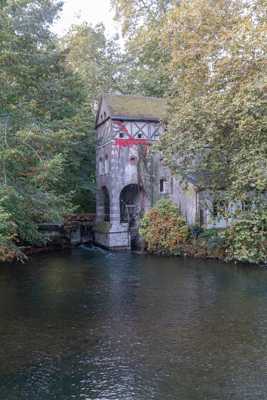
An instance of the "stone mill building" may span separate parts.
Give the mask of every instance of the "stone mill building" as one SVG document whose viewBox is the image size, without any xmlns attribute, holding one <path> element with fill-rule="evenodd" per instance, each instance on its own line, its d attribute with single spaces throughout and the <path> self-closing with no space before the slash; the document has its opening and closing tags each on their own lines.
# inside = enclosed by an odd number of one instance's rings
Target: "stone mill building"
<svg viewBox="0 0 267 400">
<path fill-rule="evenodd" d="M 138 224 L 141 216 L 162 197 L 167 197 L 173 200 L 180 209 L 189 224 L 197 223 L 214 226 L 224 225 L 225 221 L 220 220 L 214 222 L 214 218 L 208 206 L 201 206 L 203 197 L 207 198 L 207 191 L 197 186 L 196 177 L 191 177 L 186 184 L 180 182 L 179 177 L 173 177 L 168 168 L 164 166 L 160 154 L 152 150 L 152 144 L 156 143 L 165 128 L 164 120 L 166 109 L 166 102 L 162 99 L 150 97 L 113 95 L 103 95 L 99 104 L 96 121 L 96 180 L 97 186 L 95 239 L 98 244 L 114 249 L 134 247 L 138 240 Z"/>
</svg>

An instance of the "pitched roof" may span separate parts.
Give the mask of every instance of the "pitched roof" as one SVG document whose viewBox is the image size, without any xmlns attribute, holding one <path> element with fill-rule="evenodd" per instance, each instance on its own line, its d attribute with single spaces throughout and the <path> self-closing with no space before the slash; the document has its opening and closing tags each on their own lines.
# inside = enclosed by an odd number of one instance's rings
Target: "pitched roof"
<svg viewBox="0 0 267 400">
<path fill-rule="evenodd" d="M 154 120 L 161 120 L 165 119 L 165 115 L 167 106 L 167 103 L 165 99 L 158 98 L 154 97 L 134 96 L 126 95 L 104 95 L 103 97 L 110 111 L 112 117 L 119 117 L 127 119 Z"/>
<path fill-rule="evenodd" d="M 186 176 L 185 179 L 189 182 L 191 183 L 200 190 L 208 189 L 212 189 L 214 185 L 215 184 L 217 188 L 224 189 L 226 184 L 224 174 L 222 173 L 219 175 L 214 175 L 214 173 L 207 171 L 199 171 Z"/>
</svg>

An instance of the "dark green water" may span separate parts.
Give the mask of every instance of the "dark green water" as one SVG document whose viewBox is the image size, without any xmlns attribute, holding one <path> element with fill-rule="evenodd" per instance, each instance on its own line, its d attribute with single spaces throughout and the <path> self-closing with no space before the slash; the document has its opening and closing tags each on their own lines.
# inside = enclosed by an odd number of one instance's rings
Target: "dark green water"
<svg viewBox="0 0 267 400">
<path fill-rule="evenodd" d="M 0 274 L 0 400 L 67 400 L 72 399 L 97 400 L 226 400 L 267 399 L 267 270 L 220 264 L 216 262 L 161 258 L 124 253 L 112 254 L 94 250 L 78 249 L 70 253 L 41 256 L 26 265 L 1 266 Z"/>
</svg>

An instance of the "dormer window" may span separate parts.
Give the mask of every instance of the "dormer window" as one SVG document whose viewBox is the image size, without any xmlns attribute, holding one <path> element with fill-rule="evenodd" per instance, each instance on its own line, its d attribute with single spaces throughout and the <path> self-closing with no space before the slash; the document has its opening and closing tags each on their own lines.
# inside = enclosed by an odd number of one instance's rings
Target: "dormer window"
<svg viewBox="0 0 267 400">
<path fill-rule="evenodd" d="M 119 135 L 120 138 L 124 138 L 124 133 L 122 132 L 120 132 Z"/>
</svg>

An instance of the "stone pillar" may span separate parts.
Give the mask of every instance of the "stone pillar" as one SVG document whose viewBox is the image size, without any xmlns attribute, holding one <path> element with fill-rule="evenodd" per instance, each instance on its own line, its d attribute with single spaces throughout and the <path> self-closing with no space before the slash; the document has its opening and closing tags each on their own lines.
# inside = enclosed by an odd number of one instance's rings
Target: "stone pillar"
<svg viewBox="0 0 267 400">
<path fill-rule="evenodd" d="M 119 190 L 116 190 L 116 184 L 114 189 L 113 187 L 110 197 L 110 221 L 112 225 L 112 231 L 114 226 L 119 227 L 120 223 L 120 195 Z"/>
<path fill-rule="evenodd" d="M 103 221 L 104 219 L 104 203 L 102 189 L 100 188 L 97 189 L 96 198 L 96 222 L 98 223 Z"/>
<path fill-rule="evenodd" d="M 111 226 L 109 236 L 109 244 L 110 248 L 130 248 L 130 243 L 129 234 L 128 223 L 120 223 L 120 190 L 119 185 L 116 181 L 110 195 L 111 200 L 110 205 L 110 212 L 111 210 L 110 218 Z"/>
</svg>

